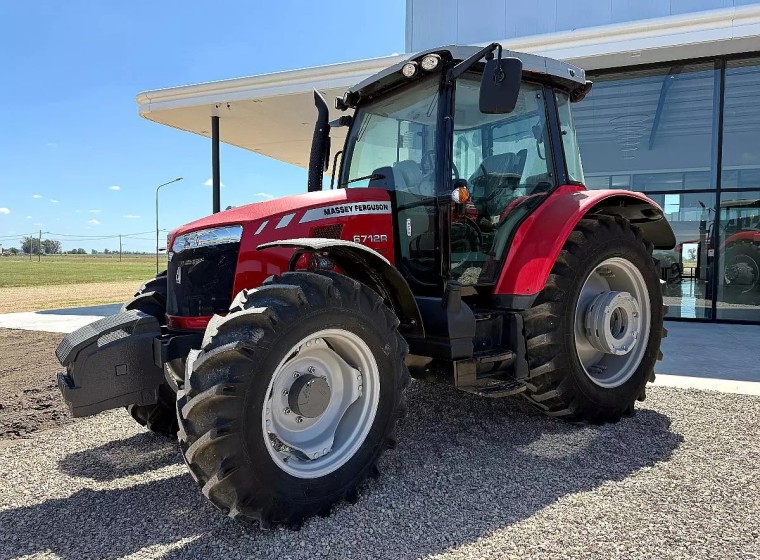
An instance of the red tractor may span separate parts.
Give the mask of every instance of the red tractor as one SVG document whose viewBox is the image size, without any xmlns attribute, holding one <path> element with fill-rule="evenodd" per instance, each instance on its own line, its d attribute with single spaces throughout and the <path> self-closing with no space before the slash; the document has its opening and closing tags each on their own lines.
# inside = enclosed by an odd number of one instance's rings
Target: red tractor
<svg viewBox="0 0 760 560">
<path fill-rule="evenodd" d="M 379 455 L 395 444 L 394 427 L 406 413 L 404 390 L 412 377 L 449 384 L 470 393 L 492 398 L 520 395 L 547 414 L 571 421 L 614 422 L 634 412 L 634 401 L 644 399 L 664 335 L 662 294 L 652 249 L 671 249 L 676 239 L 660 208 L 643 194 L 616 190 L 586 191 L 570 108 L 592 87 L 579 67 L 533 55 L 505 52 L 494 43 L 486 48 L 451 46 L 420 53 L 361 82 L 335 101 L 337 110 L 354 112 L 330 122 L 324 99 L 315 91 L 318 116 L 311 152 L 307 193 L 243 206 L 212 215 L 171 231 L 168 238 L 168 270 L 145 284 L 121 312 L 67 335 L 56 352 L 66 372 L 58 375 L 59 389 L 75 417 L 126 406 L 135 419 L 153 431 L 178 436 L 184 460 L 205 496 L 232 517 L 287 525 L 327 511 L 338 501 L 355 497 L 361 480 L 375 472 Z M 328 154 L 331 127 L 349 127 L 339 163 Z M 333 160 L 333 188 L 323 190 L 323 174 Z"/>
</svg>

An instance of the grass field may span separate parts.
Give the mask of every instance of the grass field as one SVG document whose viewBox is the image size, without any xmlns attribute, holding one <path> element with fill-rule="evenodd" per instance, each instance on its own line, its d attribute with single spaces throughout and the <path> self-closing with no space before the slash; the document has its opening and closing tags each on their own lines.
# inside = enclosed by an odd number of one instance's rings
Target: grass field
<svg viewBox="0 0 760 560">
<path fill-rule="evenodd" d="M 0 257 L 0 288 L 63 285 L 91 283 L 122 282 L 139 283 L 155 275 L 155 257 L 150 255 L 142 256 L 124 256 L 121 263 L 117 256 L 94 255 L 56 255 L 52 256 L 44 256 L 39 263 L 35 257 Z"/>
<path fill-rule="evenodd" d="M 56 255 L 43 257 L 39 263 L 34 256 L 30 262 L 29 257 L 0 257 L 0 313 L 18 312 L 123 302 L 129 299 L 141 283 L 155 276 L 155 256 L 124 256 L 120 263 L 118 256 L 94 255 Z"/>
</svg>

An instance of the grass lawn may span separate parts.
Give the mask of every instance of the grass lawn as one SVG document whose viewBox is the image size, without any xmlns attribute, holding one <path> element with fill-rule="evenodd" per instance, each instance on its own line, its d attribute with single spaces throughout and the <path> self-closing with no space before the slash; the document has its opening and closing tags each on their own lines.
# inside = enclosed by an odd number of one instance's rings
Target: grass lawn
<svg viewBox="0 0 760 560">
<path fill-rule="evenodd" d="M 150 255 L 142 256 L 124 256 L 120 263 L 118 256 L 104 255 L 53 255 L 42 257 L 41 262 L 37 261 L 37 256 L 30 257 L 0 257 L 0 288 L 44 286 L 115 282 L 127 282 L 134 287 L 155 276 L 155 257 Z"/>
<path fill-rule="evenodd" d="M 117 255 L 57 255 L 44 256 L 39 263 L 36 257 L 0 257 L 0 313 L 4 313 L 73 307 L 125 302 L 130 299 L 141 284 L 155 276 L 155 256 L 124 256 L 120 263 Z"/>
</svg>

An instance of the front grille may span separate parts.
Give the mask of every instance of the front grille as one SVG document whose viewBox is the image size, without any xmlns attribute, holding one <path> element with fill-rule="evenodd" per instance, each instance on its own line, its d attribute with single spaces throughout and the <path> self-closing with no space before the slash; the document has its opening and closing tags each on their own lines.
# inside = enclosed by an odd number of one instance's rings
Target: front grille
<svg viewBox="0 0 760 560">
<path fill-rule="evenodd" d="M 190 317 L 209 316 L 214 314 L 227 312 L 233 296 L 232 292 L 239 247 L 238 242 L 181 251 L 172 255 L 168 268 L 167 314 L 173 316 Z"/>
</svg>

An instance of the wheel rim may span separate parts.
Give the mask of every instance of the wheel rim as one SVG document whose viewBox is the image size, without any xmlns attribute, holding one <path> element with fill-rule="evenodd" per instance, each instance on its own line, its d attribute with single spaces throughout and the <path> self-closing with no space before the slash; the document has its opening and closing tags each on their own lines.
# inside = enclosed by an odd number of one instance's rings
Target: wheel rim
<svg viewBox="0 0 760 560">
<path fill-rule="evenodd" d="M 268 387 L 262 412 L 262 434 L 270 455 L 278 467 L 292 476 L 303 478 L 316 478 L 324 476 L 338 469 L 354 456 L 364 441 L 374 421 L 378 405 L 380 384 L 378 366 L 368 345 L 357 334 L 341 329 L 325 329 L 310 335 L 294 345 L 277 367 Z"/>
<path fill-rule="evenodd" d="M 753 290 L 760 281 L 760 266 L 757 261 L 750 256 L 744 254 L 735 256 L 729 266 L 727 266 L 724 275 L 730 284 L 738 285 L 745 288 L 741 293 L 747 293 Z"/>
<path fill-rule="evenodd" d="M 628 381 L 638 368 L 645 354 L 651 328 L 651 306 L 648 289 L 641 272 L 634 264 L 624 258 L 614 257 L 599 263 L 585 280 L 576 306 L 574 332 L 577 355 L 587 377 L 596 385 L 606 388 L 618 387 Z"/>
</svg>

